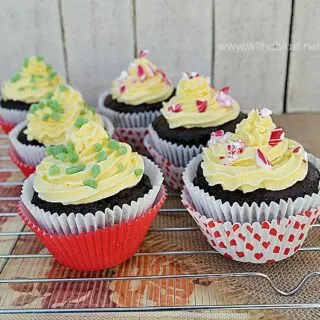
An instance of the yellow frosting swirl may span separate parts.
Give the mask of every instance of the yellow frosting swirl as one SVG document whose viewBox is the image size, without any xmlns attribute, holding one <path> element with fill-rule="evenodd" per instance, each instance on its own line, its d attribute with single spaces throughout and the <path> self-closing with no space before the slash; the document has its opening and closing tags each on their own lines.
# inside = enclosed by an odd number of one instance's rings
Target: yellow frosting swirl
<svg viewBox="0 0 320 320">
<path fill-rule="evenodd" d="M 103 121 L 100 115 L 96 114 L 95 110 L 86 106 L 82 97 L 78 91 L 67 85 L 62 84 L 47 98 L 42 100 L 38 103 L 32 105 L 27 115 L 27 127 L 25 131 L 28 141 L 35 140 L 45 145 L 52 145 L 66 142 L 66 132 L 72 128 L 72 130 L 76 130 L 81 124 L 92 120 L 102 125 L 103 125 Z"/>
<path fill-rule="evenodd" d="M 73 131 L 68 137 L 68 144 L 52 147 L 48 152 L 52 154 L 47 157 L 37 166 L 34 181 L 34 190 L 38 193 L 40 198 L 49 202 L 57 202 L 65 204 L 81 204 L 94 202 L 114 195 L 127 188 L 130 188 L 138 184 L 142 177 L 144 170 L 144 163 L 142 157 L 131 149 L 130 145 L 111 139 L 106 131 L 97 123 L 91 121 L 84 125 L 77 131 Z M 71 163 L 69 159 L 73 160 Z"/>
<path fill-rule="evenodd" d="M 173 90 L 173 86 L 164 73 L 159 69 L 144 56 L 134 59 L 134 62 L 130 64 L 127 71 L 123 71 L 118 79 L 113 81 L 111 92 L 113 98 L 120 102 L 130 105 L 138 105 L 143 103 L 150 104 L 164 101 L 171 96 Z"/>
<path fill-rule="evenodd" d="M 221 184 L 225 190 L 233 191 L 237 189 L 241 190 L 245 193 L 261 188 L 274 191 L 288 188 L 297 182 L 304 179 L 308 170 L 308 164 L 303 147 L 295 141 L 284 138 L 284 134 L 282 129 L 275 129 L 276 127 L 269 115 L 263 116 L 259 110 L 252 110 L 249 114 L 247 119 L 244 119 L 237 127 L 235 134 L 227 134 L 218 136 L 218 134 L 214 133 L 207 147 L 203 151 L 203 164 L 202 162 L 203 173 L 210 186 Z"/>
<path fill-rule="evenodd" d="M 213 127 L 221 125 L 230 121 L 238 117 L 240 110 L 239 104 L 229 96 L 222 91 L 216 91 L 210 84 L 210 80 L 209 79 L 195 73 L 185 74 L 178 84 L 176 95 L 170 99 L 166 104 L 164 101 L 161 111 L 168 123 L 170 128 L 173 129 L 179 127 L 191 128 L 198 127 Z"/>
<path fill-rule="evenodd" d="M 3 85 L 1 92 L 3 100 L 9 100 L 22 101 L 26 103 L 32 103 L 37 102 L 45 98 L 48 94 L 50 92 L 54 91 L 56 87 L 65 81 L 52 69 L 50 65 L 46 64 L 43 58 L 39 56 L 31 56 L 33 57 L 26 58 L 21 71 L 13 76 L 10 81 L 6 81 Z"/>
</svg>

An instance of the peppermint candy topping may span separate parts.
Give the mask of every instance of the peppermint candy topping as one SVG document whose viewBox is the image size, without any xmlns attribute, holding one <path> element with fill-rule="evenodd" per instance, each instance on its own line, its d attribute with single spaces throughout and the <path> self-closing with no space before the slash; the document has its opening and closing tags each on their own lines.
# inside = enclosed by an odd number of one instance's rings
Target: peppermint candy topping
<svg viewBox="0 0 320 320">
<path fill-rule="evenodd" d="M 264 118 L 271 115 L 272 113 L 272 111 L 270 109 L 266 108 L 261 108 L 257 110 L 258 114 L 263 118 Z"/>
<path fill-rule="evenodd" d="M 120 88 L 119 86 L 120 93 L 124 93 L 126 89 L 126 86 L 124 85 L 120 85 Z"/>
<path fill-rule="evenodd" d="M 149 54 L 149 50 L 145 49 L 144 50 L 140 50 L 138 55 L 140 59 L 141 58 L 145 57 Z"/>
<path fill-rule="evenodd" d="M 199 112 L 202 113 L 206 111 L 208 105 L 208 101 L 204 99 L 199 99 L 197 100 L 196 101 L 196 105 Z"/>
<path fill-rule="evenodd" d="M 270 162 L 259 148 L 258 148 L 256 152 L 256 164 L 261 168 L 266 169 L 270 169 L 272 168 L 272 164 Z"/>
<path fill-rule="evenodd" d="M 270 138 L 268 144 L 271 146 L 275 146 L 279 143 L 283 141 L 284 137 L 284 130 L 281 128 L 275 128 L 271 133 Z"/>
<path fill-rule="evenodd" d="M 168 109 L 169 112 L 177 113 L 182 111 L 182 106 L 180 104 L 176 104 L 176 105 L 169 106 Z"/>
<path fill-rule="evenodd" d="M 224 138 L 225 135 L 223 130 L 217 130 L 219 131 L 215 131 L 211 133 L 211 135 L 208 145 L 215 145 L 219 143 L 220 143 L 220 141 L 224 140 L 225 136 Z"/>
<path fill-rule="evenodd" d="M 138 65 L 137 67 L 137 71 L 138 77 L 142 80 L 144 80 L 146 77 L 145 71 L 144 70 L 142 66 L 143 65 Z"/>
<path fill-rule="evenodd" d="M 152 66 L 148 64 L 144 67 L 146 68 L 148 72 L 151 77 L 155 76 L 155 72 L 152 67 Z"/>
<path fill-rule="evenodd" d="M 217 95 L 217 99 L 218 103 L 222 105 L 222 106 L 231 107 L 233 103 L 233 101 L 231 97 L 226 93 L 228 93 L 230 88 L 229 87 L 225 87 L 221 89 L 220 89 Z"/>
<path fill-rule="evenodd" d="M 299 154 L 301 150 L 301 146 L 299 146 L 295 147 L 292 151 L 293 153 L 298 154 Z"/>
<path fill-rule="evenodd" d="M 182 77 L 184 80 L 191 79 L 201 76 L 196 72 L 190 72 L 192 73 L 183 72 Z"/>
</svg>

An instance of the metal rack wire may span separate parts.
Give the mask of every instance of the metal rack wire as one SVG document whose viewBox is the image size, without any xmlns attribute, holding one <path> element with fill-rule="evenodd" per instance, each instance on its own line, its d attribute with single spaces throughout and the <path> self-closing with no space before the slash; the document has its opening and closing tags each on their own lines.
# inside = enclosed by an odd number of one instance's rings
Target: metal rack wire
<svg viewBox="0 0 320 320">
<path fill-rule="evenodd" d="M 2 266 L 0 276 L 0 285 L 7 284 L 15 284 L 64 283 L 94 283 L 116 281 L 119 283 L 133 280 L 140 281 L 144 280 L 187 279 L 223 279 L 227 278 L 236 281 L 240 278 L 254 278 L 261 279 L 280 296 L 287 297 L 297 294 L 303 287 L 308 285 L 308 281 L 314 277 L 320 276 L 320 272 L 316 271 L 308 273 L 304 276 L 296 286 L 289 290 L 285 290 L 278 285 L 277 286 L 267 274 L 259 272 L 214 273 L 166 274 L 162 275 L 126 276 L 77 277 L 60 277 L 6 278 L 2 275 L 3 265 Z M 104 307 L 94 308 L 4 308 L 0 308 L 0 314 L 25 313 L 47 313 L 66 312 L 70 313 L 85 312 L 109 312 L 132 311 L 197 310 L 245 310 L 278 309 L 305 309 L 320 308 L 320 303 L 267 303 L 265 304 L 203 304 L 199 305 L 193 304 L 162 306 Z M 51 254 L 45 253 L 25 253 L 14 254 L 14 248 L 21 237 L 33 237 L 35 233 L 25 230 L 23 226 L 19 231 L 0 230 L 0 239 L 11 238 L 15 239 L 11 247 L 5 252 L 1 252 L 0 257 L 0 262 L 6 259 L 6 263 L 15 259 L 30 259 L 35 265 L 39 259 L 52 259 Z M 136 252 L 135 257 L 160 256 L 213 255 L 217 253 L 213 250 L 181 250 L 175 251 Z M 148 231 L 152 233 L 160 233 L 167 232 L 171 233 L 190 232 L 198 232 L 200 231 L 196 226 L 180 227 L 175 226 L 165 227 L 158 227 L 154 226 Z M 3 212 L 1 202 L 18 202 L 19 196 L 4 196 L 0 195 L 0 217 L 4 218 L 13 219 L 18 216 L 16 212 Z M 9 173 L 18 172 L 18 169 L 4 164 L 10 159 L 5 155 L 0 155 L 0 173 Z M 161 209 L 159 214 L 174 214 L 187 215 L 186 209 L 178 208 L 165 208 Z M 22 181 L 0 181 L 0 187 L 21 187 Z M 320 251 L 320 246 L 306 246 L 298 250 L 301 252 Z M 8 144 L 2 144 L 0 147 L 4 153 L 8 147 Z M 6 139 L 6 135 L 0 135 L 0 139 Z M 319 228 L 320 224 L 315 224 L 312 228 Z M 176 196 L 174 193 L 169 196 Z"/>
</svg>

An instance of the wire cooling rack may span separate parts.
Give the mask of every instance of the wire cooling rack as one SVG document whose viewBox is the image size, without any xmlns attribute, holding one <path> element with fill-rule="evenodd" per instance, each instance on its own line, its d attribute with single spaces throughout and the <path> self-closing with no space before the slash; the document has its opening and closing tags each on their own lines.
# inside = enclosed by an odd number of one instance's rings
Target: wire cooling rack
<svg viewBox="0 0 320 320">
<path fill-rule="evenodd" d="M 24 226 L 15 209 L 22 184 L 23 177 L 7 156 L 8 142 L 6 135 L 0 134 L 0 142 L 0 270 L 0 313 L 15 313 L 98 312 L 188 310 L 256 310 L 279 309 L 312 309 L 320 307 L 320 303 L 308 297 L 303 296 L 303 292 L 309 291 L 309 285 L 316 289 L 319 285 L 320 268 L 308 269 L 306 265 L 296 265 L 304 261 L 304 255 L 316 254 L 320 249 L 314 242 L 299 249 L 298 258 L 288 264 L 282 262 L 271 269 L 228 261 L 220 256 L 207 245 L 199 230 L 181 204 L 177 193 L 169 193 L 169 199 L 158 215 L 140 251 L 122 266 L 99 272 L 82 272 L 72 271 L 57 264 L 31 231 Z M 285 273 L 293 267 L 307 270 L 289 284 L 277 279 L 276 274 Z M 254 285 L 258 286 L 261 294 L 266 291 L 270 299 L 260 302 L 250 296 L 250 285 L 254 290 Z M 320 225 L 315 223 L 312 232 L 318 233 Z M 239 289 L 237 298 L 232 296 Z M 242 301 L 239 295 L 247 296 Z"/>
</svg>

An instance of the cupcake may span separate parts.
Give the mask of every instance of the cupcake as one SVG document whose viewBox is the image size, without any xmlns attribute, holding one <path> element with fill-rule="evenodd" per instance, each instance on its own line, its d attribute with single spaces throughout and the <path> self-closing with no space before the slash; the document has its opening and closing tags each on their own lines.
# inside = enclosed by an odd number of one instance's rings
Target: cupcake
<svg viewBox="0 0 320 320">
<path fill-rule="evenodd" d="M 132 151 L 131 146 L 113 139 L 97 122 L 90 121 L 77 130 L 68 132 L 67 139 L 67 144 L 53 147 L 49 155 L 37 166 L 35 174 L 31 176 L 25 181 L 22 192 L 22 205 L 20 211 L 24 219 L 41 229 L 39 235 L 46 233 L 49 239 L 40 238 L 57 259 L 62 263 L 72 268 L 86 270 L 102 269 L 124 261 L 137 250 L 153 219 L 164 201 L 165 191 L 162 186 L 163 177 L 158 167 L 149 160 Z M 78 254 L 80 247 L 83 254 Z"/>
<path fill-rule="evenodd" d="M 227 87 L 217 91 L 211 86 L 209 79 L 194 72 L 192 74 L 184 73 L 182 78 L 178 84 L 175 96 L 171 98 L 168 102 L 164 102 L 161 111 L 162 115 L 158 116 L 152 123 L 149 128 L 150 136 L 146 138 L 146 147 L 154 157 L 155 161 L 159 164 L 166 162 L 171 162 L 171 171 L 179 173 L 180 186 L 182 185 L 181 174 L 183 169 L 192 158 L 200 153 L 202 148 L 208 141 L 212 132 L 222 130 L 230 132 L 234 132 L 236 126 L 245 116 L 241 113 L 239 104 L 228 95 L 229 88 Z M 173 187 L 172 181 L 168 181 Z"/>
<path fill-rule="evenodd" d="M 174 89 L 171 83 L 164 72 L 153 64 L 147 57 L 148 51 L 142 50 L 139 55 L 129 66 L 127 71 L 122 71 L 120 77 L 112 82 L 111 91 L 101 94 L 99 101 L 99 111 L 111 119 L 116 128 L 115 132 L 120 140 L 133 142 L 133 146 L 138 148 L 143 146 L 142 136 L 147 132 L 147 127 L 159 113 L 159 111 L 162 107 L 162 102 L 166 101 L 173 95 Z"/>
<path fill-rule="evenodd" d="M 61 76 L 60 76 L 53 70 L 51 65 L 46 64 L 43 57 L 39 56 L 31 56 L 33 57 L 26 58 L 20 71 L 12 76 L 12 78 L 4 83 L 1 89 L 0 108 L 0 116 L 4 122 L 14 125 L 24 120 L 25 120 L 27 112 L 30 108 L 32 104 L 36 103 L 43 99 L 59 85 L 64 82 Z"/>
<path fill-rule="evenodd" d="M 84 124 L 92 120 L 102 125 L 105 120 L 105 124 L 108 130 L 112 130 L 112 125 L 108 119 L 103 119 L 99 114 L 97 114 L 95 109 L 86 105 L 81 95 L 78 91 L 67 85 L 61 84 L 55 89 L 54 93 L 49 93 L 46 98 L 32 105 L 27 115 L 27 120 L 20 123 L 9 133 L 9 138 L 14 148 L 22 160 L 26 163 L 33 166 L 37 165 L 46 156 L 46 147 L 52 145 L 58 145 L 66 142 L 66 134 L 67 130 L 78 130 Z"/>
<path fill-rule="evenodd" d="M 259 263 L 272 262 L 284 259 L 295 253 L 301 246 L 311 226 L 319 215 L 318 208 L 320 197 L 319 189 L 320 173 L 320 163 L 318 159 L 306 153 L 302 145 L 285 137 L 284 131 L 273 123 L 270 110 L 264 108 L 259 110 L 252 110 L 246 118 L 238 124 L 235 133 L 214 132 L 207 146 L 200 155 L 190 161 L 183 175 L 185 186 L 183 193 L 183 202 L 198 224 L 211 245 L 219 252 L 230 258 L 241 261 Z"/>
</svg>

